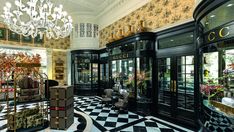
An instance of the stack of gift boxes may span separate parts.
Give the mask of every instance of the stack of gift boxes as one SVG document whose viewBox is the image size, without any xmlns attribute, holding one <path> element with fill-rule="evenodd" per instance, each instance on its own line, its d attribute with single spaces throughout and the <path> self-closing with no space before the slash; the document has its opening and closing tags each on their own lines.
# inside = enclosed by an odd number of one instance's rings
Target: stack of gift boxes
<svg viewBox="0 0 234 132">
<path fill-rule="evenodd" d="M 51 129 L 60 129 L 65 130 L 70 127 L 72 123 L 73 124 L 74 120 L 74 116 L 73 97 L 73 87 L 71 86 L 53 86 L 55 87 L 50 87 L 50 125 Z"/>
<path fill-rule="evenodd" d="M 18 98 L 18 102 L 24 102 L 37 101 L 41 99 L 41 97 L 39 93 L 39 82 L 34 80 L 31 78 L 27 76 L 23 77 L 18 83 L 19 88 L 20 87 L 19 97 Z"/>
</svg>

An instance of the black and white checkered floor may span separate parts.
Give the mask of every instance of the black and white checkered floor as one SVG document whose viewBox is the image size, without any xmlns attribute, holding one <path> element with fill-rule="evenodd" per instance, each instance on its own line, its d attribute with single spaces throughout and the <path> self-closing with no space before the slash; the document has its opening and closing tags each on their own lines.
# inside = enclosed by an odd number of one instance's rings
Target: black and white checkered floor
<svg viewBox="0 0 234 132">
<path fill-rule="evenodd" d="M 107 106 L 101 104 L 101 97 L 96 96 L 94 97 L 85 97 L 77 96 L 79 97 L 74 97 L 74 110 L 75 116 L 73 125 L 66 131 L 77 131 L 78 127 L 80 123 L 78 117 L 76 115 L 77 112 L 82 112 L 88 115 L 92 118 L 93 122 L 93 125 L 91 131 L 94 132 L 101 132 L 106 131 L 115 132 L 117 131 L 124 132 L 176 132 L 180 131 L 185 132 L 192 131 L 185 128 L 179 126 L 160 119 L 150 116 L 144 117 L 131 112 L 130 111 L 117 113 L 119 112 L 113 109 L 113 107 Z M 5 117 L 6 113 L 6 108 L 4 108 L 0 113 L 0 131 L 6 131 L 6 124 L 7 122 Z M 26 106 L 17 105 L 17 110 L 19 111 L 25 107 L 27 108 L 31 108 L 36 106 L 36 104 L 32 103 L 31 104 L 27 104 Z M 53 130 L 53 132 L 60 132 L 57 130 Z"/>
</svg>

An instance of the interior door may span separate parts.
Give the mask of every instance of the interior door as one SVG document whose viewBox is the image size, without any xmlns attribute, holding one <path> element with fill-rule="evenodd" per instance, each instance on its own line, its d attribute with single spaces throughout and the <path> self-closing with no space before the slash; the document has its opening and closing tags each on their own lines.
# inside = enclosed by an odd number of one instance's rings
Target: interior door
<svg viewBox="0 0 234 132">
<path fill-rule="evenodd" d="M 185 118 L 183 119 L 191 118 L 191 116 L 195 115 L 193 114 L 194 106 L 194 71 L 193 56 L 177 56 L 179 57 L 174 57 L 162 58 L 158 59 L 158 107 L 159 105 L 158 110 L 159 114 L 176 118 Z"/>
</svg>

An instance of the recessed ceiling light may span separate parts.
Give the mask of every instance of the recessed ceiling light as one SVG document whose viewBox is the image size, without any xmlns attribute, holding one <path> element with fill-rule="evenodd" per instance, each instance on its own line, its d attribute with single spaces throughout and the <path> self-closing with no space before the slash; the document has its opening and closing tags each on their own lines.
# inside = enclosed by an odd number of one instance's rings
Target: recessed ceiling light
<svg viewBox="0 0 234 132">
<path fill-rule="evenodd" d="M 209 16 L 212 18 L 216 16 L 214 15 Z"/>
<path fill-rule="evenodd" d="M 227 7 L 229 7 L 233 6 L 233 4 L 228 4 Z"/>
<path fill-rule="evenodd" d="M 190 37 L 193 37 L 193 35 L 190 35 Z"/>
<path fill-rule="evenodd" d="M 172 42 L 175 40 L 170 40 Z"/>
</svg>

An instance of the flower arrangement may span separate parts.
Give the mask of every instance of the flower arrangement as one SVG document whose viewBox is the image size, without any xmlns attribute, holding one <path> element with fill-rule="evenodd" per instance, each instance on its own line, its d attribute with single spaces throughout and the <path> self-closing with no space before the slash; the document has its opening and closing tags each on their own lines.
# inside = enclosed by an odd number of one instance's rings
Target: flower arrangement
<svg viewBox="0 0 234 132">
<path fill-rule="evenodd" d="M 200 85 L 200 89 L 202 94 L 208 97 L 208 100 L 213 99 L 218 100 L 222 98 L 223 96 L 224 86 L 215 82 L 214 79 L 209 79 L 206 84 L 202 84 Z"/>
</svg>

